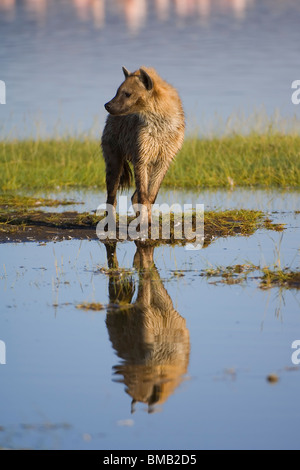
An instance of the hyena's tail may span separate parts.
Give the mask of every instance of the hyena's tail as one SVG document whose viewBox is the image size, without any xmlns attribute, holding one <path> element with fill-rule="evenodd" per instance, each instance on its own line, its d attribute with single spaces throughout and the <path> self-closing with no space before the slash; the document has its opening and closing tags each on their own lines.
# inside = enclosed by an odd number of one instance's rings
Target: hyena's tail
<svg viewBox="0 0 300 470">
<path fill-rule="evenodd" d="M 120 179 L 119 188 L 121 189 L 125 189 L 130 187 L 132 179 L 132 173 L 131 169 L 127 160 L 124 160 L 122 173 Z"/>
</svg>

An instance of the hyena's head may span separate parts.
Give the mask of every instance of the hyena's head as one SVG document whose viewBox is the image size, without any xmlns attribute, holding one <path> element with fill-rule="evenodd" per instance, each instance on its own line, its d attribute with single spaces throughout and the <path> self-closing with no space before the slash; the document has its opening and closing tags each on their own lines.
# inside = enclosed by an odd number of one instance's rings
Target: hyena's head
<svg viewBox="0 0 300 470">
<path fill-rule="evenodd" d="M 142 68 L 132 74 L 124 67 L 122 67 L 125 77 L 124 82 L 120 85 L 114 98 L 104 105 L 108 112 L 113 115 L 126 115 L 140 112 L 146 107 L 153 87 L 153 81 L 147 71 Z"/>
</svg>

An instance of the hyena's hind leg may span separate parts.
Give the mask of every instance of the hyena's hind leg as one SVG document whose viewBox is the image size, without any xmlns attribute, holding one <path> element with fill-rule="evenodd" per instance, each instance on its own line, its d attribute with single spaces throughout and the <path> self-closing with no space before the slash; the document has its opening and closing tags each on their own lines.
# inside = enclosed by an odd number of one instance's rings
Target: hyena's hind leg
<svg viewBox="0 0 300 470">
<path fill-rule="evenodd" d="M 118 188 L 119 188 L 120 180 L 122 174 L 124 161 L 121 152 L 116 149 L 112 150 L 111 146 L 105 142 L 102 142 L 103 155 L 104 157 L 106 168 L 106 176 L 107 198 L 107 204 L 111 204 L 112 206 L 116 207 L 116 196 Z"/>
</svg>

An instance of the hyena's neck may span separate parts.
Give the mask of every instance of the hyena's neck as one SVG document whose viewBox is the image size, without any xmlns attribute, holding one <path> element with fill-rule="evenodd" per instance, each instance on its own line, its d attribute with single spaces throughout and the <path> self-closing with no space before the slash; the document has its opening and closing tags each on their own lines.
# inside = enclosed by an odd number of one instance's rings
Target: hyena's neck
<svg viewBox="0 0 300 470">
<path fill-rule="evenodd" d="M 155 110 L 151 111 L 143 112 L 139 113 L 139 117 L 142 123 L 146 126 L 154 130 L 164 132 L 170 132 L 174 131 L 183 125 L 184 125 L 184 118 L 183 113 L 180 109 L 172 113 L 172 114 L 164 112 L 164 113 L 160 111 L 156 112 Z"/>
</svg>

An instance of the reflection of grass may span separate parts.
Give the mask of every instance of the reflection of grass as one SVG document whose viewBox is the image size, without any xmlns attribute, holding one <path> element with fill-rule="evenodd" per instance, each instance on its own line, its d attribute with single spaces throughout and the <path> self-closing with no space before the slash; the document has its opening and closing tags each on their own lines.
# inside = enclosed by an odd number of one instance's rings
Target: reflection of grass
<svg viewBox="0 0 300 470">
<path fill-rule="evenodd" d="M 240 186 L 255 187 L 300 187 L 300 136 L 296 134 L 283 135 L 277 132 L 269 131 L 264 134 L 236 135 L 206 139 L 187 137 L 182 148 L 168 172 L 164 181 L 164 187 L 202 188 L 207 187 L 211 188 Z M 91 139 L 77 139 L 72 137 L 59 140 L 33 141 L 0 141 L 0 189 L 5 190 L 28 189 L 32 190 L 66 188 L 72 187 L 105 188 L 105 169 L 99 141 Z"/>
</svg>

